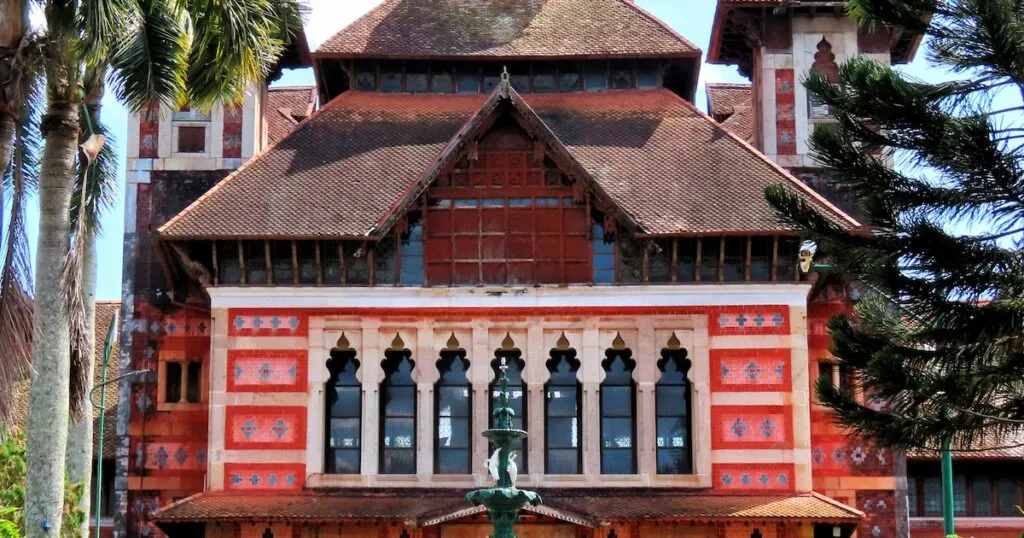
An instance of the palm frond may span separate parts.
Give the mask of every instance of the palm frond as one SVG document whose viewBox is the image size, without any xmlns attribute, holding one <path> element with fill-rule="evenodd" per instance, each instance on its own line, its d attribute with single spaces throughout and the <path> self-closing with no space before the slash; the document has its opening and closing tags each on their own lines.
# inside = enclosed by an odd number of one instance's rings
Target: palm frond
<svg viewBox="0 0 1024 538">
<path fill-rule="evenodd" d="M 186 75 L 189 50 L 191 46 L 187 14 L 180 6 L 178 0 L 140 0 L 140 10 L 119 23 L 124 30 L 111 46 L 109 58 L 111 87 L 121 102 L 134 112 L 157 101 L 170 106 L 181 104 L 186 93 Z"/>
</svg>

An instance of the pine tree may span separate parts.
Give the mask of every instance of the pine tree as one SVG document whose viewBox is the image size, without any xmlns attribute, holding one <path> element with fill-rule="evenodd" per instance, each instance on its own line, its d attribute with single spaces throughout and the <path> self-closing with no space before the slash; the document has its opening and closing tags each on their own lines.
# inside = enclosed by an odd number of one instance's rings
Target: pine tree
<svg viewBox="0 0 1024 538">
<path fill-rule="evenodd" d="M 864 402 L 823 382 L 817 386 L 817 396 L 846 427 L 890 447 L 937 449 L 945 437 L 966 448 L 983 435 L 1024 431 L 1024 260 L 1020 248 L 1024 229 L 1023 106 L 998 111 L 991 101 L 996 91 L 1024 95 L 1024 0 L 850 0 L 847 9 L 860 23 L 925 33 L 929 63 L 950 73 L 951 82 L 931 84 L 915 80 L 879 63 L 858 57 L 841 66 L 838 84 L 831 84 L 820 75 L 808 74 L 804 86 L 831 109 L 837 122 L 814 129 L 810 144 L 817 159 L 830 170 L 830 181 L 856 200 L 864 229 L 842 230 L 780 187 L 769 188 L 766 196 L 783 220 L 801 229 L 816 244 L 815 265 L 821 277 L 860 282 L 868 293 L 851 314 L 831 319 L 834 358 L 859 370 L 856 383 L 865 395 Z"/>
</svg>

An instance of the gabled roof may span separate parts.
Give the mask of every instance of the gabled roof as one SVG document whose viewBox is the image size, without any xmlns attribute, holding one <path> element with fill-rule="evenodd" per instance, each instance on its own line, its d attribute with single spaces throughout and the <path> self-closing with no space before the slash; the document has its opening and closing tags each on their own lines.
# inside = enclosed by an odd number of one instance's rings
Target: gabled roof
<svg viewBox="0 0 1024 538">
<path fill-rule="evenodd" d="M 726 129 L 748 142 L 754 143 L 755 119 L 755 112 L 753 104 L 752 89 L 750 84 L 707 83 L 708 113 Z"/>
<path fill-rule="evenodd" d="M 266 111 L 268 134 L 268 143 L 276 144 L 290 133 L 300 121 L 312 114 L 316 98 L 316 88 L 312 86 L 290 86 L 288 87 L 272 87 L 268 89 Z"/>
<path fill-rule="evenodd" d="M 315 53 L 315 57 L 444 58 L 487 58 L 590 57 L 678 56 L 700 57 L 699 48 L 629 0 L 461 0 L 385 0 L 382 4 L 354 22 L 321 45 Z"/>
<path fill-rule="evenodd" d="M 301 124 L 290 136 L 244 165 L 158 230 L 166 239 L 229 238 L 346 238 L 375 236 L 383 233 L 399 208 L 420 192 L 460 140 L 458 136 L 470 121 L 482 117 L 499 97 L 478 95 L 413 95 L 346 92 Z M 566 160 L 594 192 L 607 198 L 639 232 L 658 236 L 713 233 L 767 233 L 788 231 L 764 201 L 764 188 L 781 183 L 804 195 L 808 202 L 844 226 L 857 227 L 856 221 L 841 212 L 751 146 L 725 130 L 686 101 L 665 89 L 521 95 L 509 88 L 509 100 Z"/>
</svg>

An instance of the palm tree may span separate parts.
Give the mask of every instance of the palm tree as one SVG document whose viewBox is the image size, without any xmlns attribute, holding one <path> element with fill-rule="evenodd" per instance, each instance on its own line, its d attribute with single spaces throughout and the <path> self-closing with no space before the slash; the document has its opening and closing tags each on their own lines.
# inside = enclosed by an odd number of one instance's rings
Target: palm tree
<svg viewBox="0 0 1024 538">
<path fill-rule="evenodd" d="M 82 290 L 82 263 L 91 234 L 78 227 L 73 235 L 69 216 L 78 155 L 84 168 L 93 167 L 100 147 L 88 124 L 86 131 L 90 139 L 79 154 L 84 74 L 108 68 L 113 91 L 130 109 L 137 110 L 152 103 L 208 108 L 221 101 L 238 102 L 249 85 L 264 79 L 301 21 L 296 0 L 53 0 L 42 2 L 46 23 L 42 43 L 46 81 L 47 109 L 42 121 L 44 145 L 39 175 L 40 229 L 36 263 L 32 359 L 33 369 L 28 422 L 25 524 L 28 538 L 49 536 L 48 530 L 61 526 L 66 445 L 71 406 L 80 407 L 87 389 L 84 371 L 93 367 Z M 71 348 L 78 359 L 72 364 Z"/>
</svg>

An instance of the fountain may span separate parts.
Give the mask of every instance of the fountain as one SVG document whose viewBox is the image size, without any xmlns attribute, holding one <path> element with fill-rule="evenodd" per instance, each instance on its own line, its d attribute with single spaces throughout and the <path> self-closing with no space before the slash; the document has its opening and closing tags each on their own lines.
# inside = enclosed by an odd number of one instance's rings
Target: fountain
<svg viewBox="0 0 1024 538">
<path fill-rule="evenodd" d="M 494 482 L 492 487 L 473 491 L 466 494 L 466 499 L 475 506 L 484 506 L 487 510 L 494 532 L 490 538 L 515 538 L 514 525 L 518 518 L 518 511 L 528 504 L 536 506 L 542 503 L 540 495 L 532 491 L 517 489 L 515 484 L 518 476 L 515 451 L 511 450 L 511 442 L 527 438 L 527 431 L 512 428 L 514 412 L 509 406 L 508 380 L 506 374 L 508 368 L 504 358 L 501 361 L 498 383 L 499 390 L 498 403 L 493 413 L 495 420 L 495 428 L 484 431 L 483 436 L 495 447 L 491 456 L 484 464 Z"/>
</svg>

